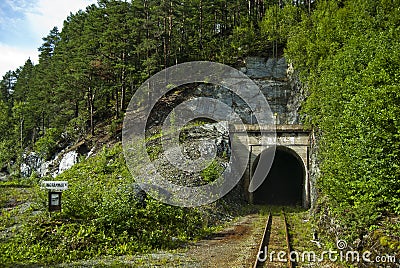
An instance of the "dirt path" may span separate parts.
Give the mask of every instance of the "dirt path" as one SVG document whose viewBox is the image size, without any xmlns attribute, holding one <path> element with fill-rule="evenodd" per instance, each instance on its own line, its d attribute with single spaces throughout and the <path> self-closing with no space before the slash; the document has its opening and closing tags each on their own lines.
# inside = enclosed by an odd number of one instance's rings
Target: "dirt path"
<svg viewBox="0 0 400 268">
<path fill-rule="evenodd" d="M 104 257 L 97 259 L 82 261 L 57 265 L 56 267 L 161 267 L 183 267 L 188 268 L 207 267 L 214 268 L 226 267 L 233 268 L 252 267 L 258 250 L 261 237 L 263 233 L 268 215 L 264 208 L 263 212 L 257 213 L 253 213 L 237 218 L 230 222 L 220 231 L 213 234 L 206 238 L 176 250 L 164 251 L 158 251 L 148 254 L 141 254 L 126 256 L 114 256 Z M 286 214 L 288 220 L 292 243 L 294 250 L 304 251 L 305 250 L 315 250 L 318 254 L 320 250 L 312 242 L 311 225 L 308 219 L 308 211 L 294 210 L 294 212 Z M 284 239 L 284 229 L 280 227 L 279 221 L 283 221 L 281 216 L 274 216 L 275 224 L 276 230 L 271 230 L 271 240 L 276 240 L 271 246 L 271 250 L 279 251 L 286 249 Z M 296 265 L 297 268 L 310 267 L 338 268 L 343 267 L 340 263 L 316 262 L 301 262 Z M 286 263 L 276 263 L 276 265 L 267 267 L 286 267 Z"/>
<path fill-rule="evenodd" d="M 187 267 L 191 268 L 204 267 L 216 268 L 225 267 L 233 268 L 252 267 L 254 259 L 258 249 L 259 243 L 267 217 L 267 216 L 259 214 L 250 214 L 238 218 L 229 223 L 220 231 L 215 233 L 210 236 L 195 243 L 190 244 L 184 248 L 171 251 L 159 251 L 149 254 L 141 254 L 129 256 L 112 256 L 89 260 L 60 264 L 54 267 L 139 267 Z"/>
<path fill-rule="evenodd" d="M 188 257 L 194 261 L 197 265 L 197 267 L 251 267 L 254 261 L 254 256 L 256 255 L 263 230 L 263 226 L 267 218 L 258 214 L 251 214 L 241 218 L 229 227 L 207 239 L 201 241 L 190 247 L 186 253 Z"/>
</svg>

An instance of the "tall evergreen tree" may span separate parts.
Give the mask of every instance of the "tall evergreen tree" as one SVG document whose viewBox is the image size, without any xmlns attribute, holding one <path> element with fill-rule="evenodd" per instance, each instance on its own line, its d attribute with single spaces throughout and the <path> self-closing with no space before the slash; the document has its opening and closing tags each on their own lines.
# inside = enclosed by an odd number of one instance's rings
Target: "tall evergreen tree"
<svg viewBox="0 0 400 268">
<path fill-rule="evenodd" d="M 97 5 L 90 5 L 84 10 L 70 15 L 65 21 L 61 32 L 55 26 L 43 40 L 43 44 L 39 49 L 39 62 L 36 66 L 29 60 L 20 68 L 14 72 L 8 72 L 0 82 L 0 100 L 7 106 L 12 122 L 13 135 L 18 137 L 19 148 L 32 147 L 35 142 L 45 136 L 48 130 L 70 140 L 81 138 L 87 131 L 94 135 L 96 124 L 112 117 L 118 118 L 122 116 L 128 100 L 138 86 L 154 73 L 173 64 L 195 60 L 234 61 L 239 55 L 236 47 L 231 46 L 237 27 L 243 26 L 243 32 L 248 31 L 249 2 L 256 21 L 262 16 L 265 0 L 143 0 L 133 1 L 99 0 Z M 262 37 L 254 34 L 250 43 Z"/>
<path fill-rule="evenodd" d="M 14 114 L 15 118 L 18 122 L 20 137 L 20 143 L 21 147 L 28 146 L 32 144 L 31 142 L 34 142 L 37 137 L 38 133 L 37 128 L 37 107 L 42 105 L 39 103 L 33 101 L 34 96 L 38 93 L 32 85 L 34 70 L 34 66 L 31 60 L 29 59 L 25 62 L 24 66 L 19 69 L 18 79 L 15 85 L 15 91 L 13 92 L 14 106 Z"/>
<path fill-rule="evenodd" d="M 15 72 L 11 71 L 8 71 L 3 77 L 1 81 L 0 82 L 0 98 L 4 103 L 10 107 L 12 106 L 12 95 L 15 89 L 15 84 L 17 80 L 17 76 Z"/>
</svg>

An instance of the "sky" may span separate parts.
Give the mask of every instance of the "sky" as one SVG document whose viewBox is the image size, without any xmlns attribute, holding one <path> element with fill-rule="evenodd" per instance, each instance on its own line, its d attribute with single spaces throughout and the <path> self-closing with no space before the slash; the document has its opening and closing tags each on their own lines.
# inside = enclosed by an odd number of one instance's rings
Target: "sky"
<svg viewBox="0 0 400 268">
<path fill-rule="evenodd" d="M 32 60 L 34 64 L 38 63 L 38 49 L 43 43 L 42 38 L 48 35 L 51 29 L 56 25 L 61 31 L 64 20 L 68 17 L 71 12 L 75 13 L 81 9 L 84 10 L 88 5 L 98 2 L 95 0 L 0 0 L 0 79 L 8 70 L 14 70 L 23 65 L 28 58 Z"/>
</svg>

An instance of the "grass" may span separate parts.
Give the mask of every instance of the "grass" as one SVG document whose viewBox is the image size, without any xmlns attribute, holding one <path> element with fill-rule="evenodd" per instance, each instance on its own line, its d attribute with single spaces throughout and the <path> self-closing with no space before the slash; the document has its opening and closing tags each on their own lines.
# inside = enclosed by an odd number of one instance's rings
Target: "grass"
<svg viewBox="0 0 400 268">
<path fill-rule="evenodd" d="M 64 180 L 69 181 L 69 189 L 63 193 L 63 212 L 49 214 L 46 207 L 47 199 L 47 191 L 39 189 L 37 178 L 31 178 L 23 182 L 19 181 L 1 183 L 0 206 L 0 266 L 12 266 L 16 264 L 27 265 L 25 264 L 45 265 L 89 259 L 95 259 L 106 256 L 121 256 L 163 249 L 174 249 L 189 241 L 204 237 L 214 230 L 213 224 L 204 224 L 207 220 L 200 210 L 193 208 L 183 208 L 166 205 L 150 198 L 146 199 L 145 206 L 137 205 L 134 194 L 129 190 L 134 180 L 127 169 L 123 155 L 121 143 L 111 148 L 105 148 L 93 157 L 83 161 L 57 177 L 56 180 Z"/>
</svg>

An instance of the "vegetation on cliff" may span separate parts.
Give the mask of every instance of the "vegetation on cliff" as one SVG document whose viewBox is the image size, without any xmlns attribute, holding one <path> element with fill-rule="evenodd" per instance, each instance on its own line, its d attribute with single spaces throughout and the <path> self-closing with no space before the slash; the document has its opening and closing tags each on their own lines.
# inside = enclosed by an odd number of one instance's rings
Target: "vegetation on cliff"
<svg viewBox="0 0 400 268">
<path fill-rule="evenodd" d="M 22 152 L 32 149 L 48 159 L 60 150 L 84 137 L 96 138 L 98 124 L 109 122 L 111 135 L 115 134 L 130 98 L 140 84 L 157 71 L 174 64 L 195 60 L 209 60 L 235 65 L 243 57 L 251 55 L 274 56 L 281 54 L 284 46 L 286 56 L 298 72 L 307 94 L 303 109 L 303 120 L 321 136 L 318 154 L 322 173 L 317 186 L 321 200 L 325 200 L 331 218 L 336 219 L 343 235 L 355 238 L 378 228 L 385 217 L 397 218 L 400 212 L 400 43 L 400 0 L 318 0 L 314 1 L 196 0 L 151 0 L 131 1 L 99 0 L 97 5 L 92 5 L 66 19 L 62 30 L 52 29 L 40 49 L 40 61 L 35 65 L 30 59 L 18 70 L 7 72 L 0 82 L 0 169 L 18 170 Z M 198 211 L 169 207 L 149 199 L 146 208 L 132 205 L 130 191 L 123 190 L 135 180 L 128 175 L 118 144 L 115 148 L 102 151 L 94 158 L 83 161 L 59 177 L 75 182 L 66 195 L 64 211 L 55 220 L 44 214 L 43 194 L 37 188 L 28 211 L 2 210 L 0 220 L 0 261 L 5 263 L 56 262 L 107 254 L 122 254 L 154 248 L 171 247 L 200 235 L 206 230 Z M 394 248 L 399 246 L 389 241 L 400 238 L 399 224 L 392 224 L 388 228 L 391 237 L 386 244 Z M 204 170 L 204 180 L 214 180 L 216 170 Z M 25 216 L 22 226 L 14 227 Z M 8 204 L 7 200 L 0 199 L 2 204 Z"/>
<path fill-rule="evenodd" d="M 25 194 L 18 193 L 19 200 L 24 196 L 29 195 L 28 204 L 24 209 L 3 210 L 0 218 L 0 263 L 4 264 L 29 263 L 58 263 L 104 255 L 123 255 L 144 252 L 154 249 L 168 249 L 175 248 L 188 241 L 206 235 L 212 228 L 203 223 L 205 214 L 194 208 L 181 208 L 162 204 L 152 198 L 148 198 L 135 187 L 134 181 L 126 166 L 121 144 L 117 144 L 112 148 L 102 150 L 95 156 L 83 161 L 57 178 L 69 180 L 69 189 L 63 193 L 62 199 L 63 209 L 61 213 L 56 213 L 51 216 L 47 213 L 47 191 L 40 189 L 37 183 L 32 183 Z M 6 195 L 14 194 L 5 188 Z M 0 187 L 6 186 L 0 183 Z M 30 179 L 36 182 L 35 178 Z"/>
<path fill-rule="evenodd" d="M 307 99 L 303 105 L 304 121 L 320 134 L 319 151 L 321 174 L 318 184 L 321 198 L 328 201 L 331 216 L 337 220 L 343 233 L 356 237 L 376 228 L 378 220 L 388 216 L 399 215 L 400 211 L 400 46 L 400 1 L 352 0 L 354 1 L 319 1 L 315 9 L 310 16 L 303 16 L 302 21 L 293 29 L 288 37 L 287 55 L 299 71 L 307 92 Z M 400 229 L 391 234 L 400 237 Z"/>
<path fill-rule="evenodd" d="M 272 32 L 265 30 L 276 21 L 276 17 L 269 17 L 269 13 L 277 13 L 277 9 L 272 1 L 239 0 L 231 1 L 223 0 L 151 0 L 133 1 L 99 0 L 97 4 L 69 16 L 65 21 L 62 29 L 53 28 L 43 40 L 43 44 L 39 49 L 39 64 L 34 64 L 29 58 L 21 68 L 6 73 L 0 82 L 0 167 L 8 165 L 12 159 L 15 164 L 25 149 L 37 149 L 45 159 L 67 145 L 75 142 L 89 133 L 96 136 L 96 125 L 105 121 L 120 121 L 131 97 L 139 86 L 151 75 L 171 65 L 194 60 L 206 60 L 232 64 L 242 57 L 248 55 L 271 55 L 272 44 L 277 44 L 275 33 L 281 32 L 282 27 Z M 291 13 L 306 8 L 299 4 L 299 8 L 285 8 L 290 14 L 281 18 L 297 17 Z"/>
</svg>

